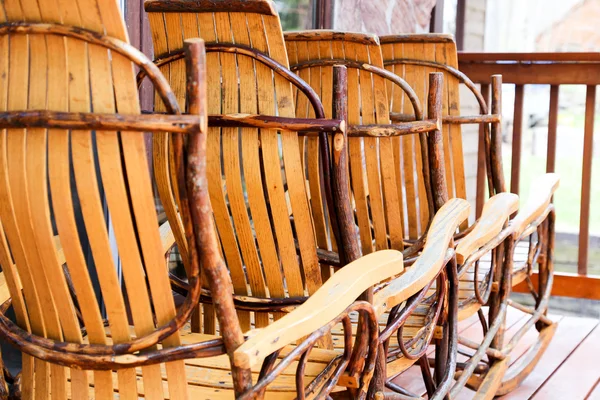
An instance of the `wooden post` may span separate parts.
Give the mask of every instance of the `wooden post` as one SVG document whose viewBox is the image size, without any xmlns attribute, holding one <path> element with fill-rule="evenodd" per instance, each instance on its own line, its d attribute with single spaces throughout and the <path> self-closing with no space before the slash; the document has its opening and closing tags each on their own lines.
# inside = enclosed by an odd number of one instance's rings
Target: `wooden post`
<svg viewBox="0 0 600 400">
<path fill-rule="evenodd" d="M 429 73 L 428 118 L 438 121 L 438 128 L 428 134 L 428 146 L 430 151 L 429 164 L 430 162 L 431 183 L 433 191 L 435 213 L 448 201 L 448 194 L 445 176 L 445 168 L 443 142 L 441 129 L 442 119 L 442 100 L 443 78 L 443 72 Z"/>
<path fill-rule="evenodd" d="M 518 83 L 515 87 L 514 113 L 513 126 L 512 159 L 511 162 L 511 192 L 519 195 L 521 157 L 522 143 L 523 106 L 524 104 L 524 85 Z"/>
<path fill-rule="evenodd" d="M 550 173 L 555 171 L 557 136 L 558 115 L 559 109 L 559 85 L 551 85 L 550 94 L 549 114 L 548 133 L 547 156 L 546 172 Z"/>
<path fill-rule="evenodd" d="M 580 223 L 578 265 L 578 273 L 581 275 L 587 275 L 588 254 L 589 246 L 589 231 L 590 209 L 591 187 L 594 125 L 596 96 L 596 85 L 587 85 L 585 116 L 584 141 L 582 167 L 582 181 Z"/>
<path fill-rule="evenodd" d="M 331 176 L 332 180 L 332 193 L 334 201 L 334 208 L 339 226 L 340 240 L 339 246 L 344 256 L 342 263 L 348 263 L 360 258 L 355 229 L 350 193 L 347 145 L 348 139 L 346 130 L 347 126 L 347 103 L 348 99 L 347 82 L 347 67 L 337 64 L 333 69 L 333 106 L 332 113 L 333 119 L 342 120 L 342 129 L 333 135 L 333 159 Z"/>
<path fill-rule="evenodd" d="M 488 173 L 486 165 L 487 151 L 485 143 L 485 133 L 484 124 L 480 124 L 479 127 L 478 154 L 476 186 L 476 218 L 480 217 L 485 202 L 486 184 L 486 174 Z M 481 92 L 486 103 L 489 102 L 490 86 L 489 84 L 481 84 Z"/>
<path fill-rule="evenodd" d="M 495 192 L 496 193 L 501 193 L 506 192 L 506 188 L 502 164 L 502 133 L 501 129 L 502 119 L 497 122 L 491 124 L 491 144 L 490 148 L 491 170 Z M 495 115 L 502 115 L 502 75 L 492 75 L 492 92 L 491 113 Z"/>
<path fill-rule="evenodd" d="M 186 185 L 180 185 L 180 189 L 186 186 L 188 193 L 182 192 L 182 199 L 186 197 L 193 226 L 192 232 L 186 231 L 187 239 L 196 239 L 190 243 L 190 252 L 192 256 L 197 253 L 200 263 L 204 269 L 214 301 L 224 343 L 231 362 L 234 387 L 236 397 L 248 390 L 252 384 L 251 370 L 237 367 L 233 362 L 233 352 L 245 341 L 234 306 L 232 289 L 227 269 L 220 253 L 213 223 L 212 209 L 208 192 L 206 173 L 206 142 L 207 124 L 206 69 L 204 43 L 203 39 L 187 39 L 184 44 L 186 54 L 187 92 L 188 113 L 199 116 L 201 131 L 189 136 L 187 158 Z M 176 158 L 178 164 L 183 164 L 181 157 Z M 179 138 L 178 142 L 182 141 L 181 135 L 177 135 Z M 180 142 L 178 148 L 183 147 Z"/>
</svg>

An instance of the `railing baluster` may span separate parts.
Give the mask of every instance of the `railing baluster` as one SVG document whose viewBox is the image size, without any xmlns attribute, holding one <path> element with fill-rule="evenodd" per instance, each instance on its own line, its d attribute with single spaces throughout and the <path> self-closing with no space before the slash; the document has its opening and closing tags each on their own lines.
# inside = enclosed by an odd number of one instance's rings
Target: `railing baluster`
<svg viewBox="0 0 600 400">
<path fill-rule="evenodd" d="M 594 122 L 596 95 L 596 85 L 588 85 L 586 93 L 585 119 L 582 172 L 581 208 L 580 219 L 579 250 L 578 261 L 578 274 L 587 275 L 589 240 L 590 199 L 591 191 L 592 158 L 593 144 Z"/>
<path fill-rule="evenodd" d="M 511 192 L 519 195 L 520 173 L 522 142 L 523 108 L 524 98 L 524 85 L 519 84 L 515 86 L 515 96 L 514 109 L 513 128 L 512 149 L 511 172 Z"/>
<path fill-rule="evenodd" d="M 549 117 L 548 128 L 547 157 L 546 172 L 555 172 L 557 136 L 557 129 L 559 106 L 559 85 L 551 85 L 550 92 Z"/>
<path fill-rule="evenodd" d="M 480 217 L 485 202 L 487 178 L 486 177 L 486 159 L 484 137 L 484 129 L 482 124 L 479 127 L 478 154 L 478 160 L 477 165 L 478 165 L 476 181 L 476 218 Z M 487 104 L 489 104 L 490 92 L 490 84 L 481 84 L 481 93 Z"/>
</svg>

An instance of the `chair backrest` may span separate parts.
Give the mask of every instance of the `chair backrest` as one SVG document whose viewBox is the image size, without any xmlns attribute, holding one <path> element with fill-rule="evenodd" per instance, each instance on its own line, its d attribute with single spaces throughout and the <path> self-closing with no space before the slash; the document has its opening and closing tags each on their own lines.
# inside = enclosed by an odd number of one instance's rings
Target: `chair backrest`
<svg viewBox="0 0 600 400">
<path fill-rule="evenodd" d="M 430 220 L 420 141 L 418 134 L 391 138 L 349 138 L 350 180 L 363 254 L 386 248 L 403 249 L 405 238 L 416 239 L 425 232 Z M 326 110 L 330 111 L 332 94 L 329 83 L 331 79 L 332 60 L 348 61 L 348 124 L 390 124 L 388 93 L 398 94 L 404 107 L 410 112 L 414 112 L 408 97 L 404 96 L 400 87 L 394 86 L 382 76 L 375 74 L 364 68 L 365 63 L 383 69 L 383 61 L 378 39 L 375 35 L 322 31 L 288 32 L 285 36 L 292 69 L 309 82 L 320 95 Z M 304 96 L 297 94 L 297 113 L 302 116 L 308 113 Z M 308 160 L 308 171 L 318 165 L 315 161 Z M 426 83 L 424 75 L 422 85 Z"/>
<path fill-rule="evenodd" d="M 425 98 L 428 88 L 424 83 L 431 72 L 444 72 L 443 101 L 443 116 L 460 116 L 459 92 L 460 86 L 460 79 L 444 67 L 449 67 L 458 70 L 458 62 L 456 45 L 452 36 L 437 34 L 423 34 L 421 35 L 393 35 L 380 37 L 382 52 L 386 69 L 403 78 L 414 88 L 420 98 Z M 455 124 L 443 124 L 443 146 L 448 197 L 466 199 L 466 186 L 461 125 Z M 390 94 L 390 110 L 394 113 L 410 113 L 404 104 L 402 94 L 395 91 Z"/>
<path fill-rule="evenodd" d="M 145 336 L 175 318 L 176 310 L 165 266 L 142 133 L 31 128 L 27 129 L 5 129 L 0 132 L 0 210 L 1 230 L 0 262 L 7 278 L 19 326 L 38 336 L 73 344 L 84 343 L 75 304 L 57 254 L 54 236 L 58 234 L 88 341 L 92 344 L 128 343 L 135 337 Z M 94 32 L 95 39 L 105 35 L 127 42 L 126 29 L 115 0 L 2 0 L 0 10 L 1 33 L 0 40 L 0 111 L 50 110 L 54 111 L 135 114 L 140 112 L 133 65 L 129 58 L 98 44 L 86 43 L 85 34 L 76 27 Z M 138 391 L 151 398 L 187 398 L 183 361 L 120 370 L 114 383 L 111 371 L 82 371 L 44 362 L 25 355 L 23 359 L 23 399 L 44 398 L 51 392 L 53 398 L 112 398 L 115 390 L 125 398 L 138 398 Z M 161 343 L 165 347 L 178 346 L 181 340 L 177 332 Z M 97 299 L 92 282 L 97 277 L 103 298 Z M 84 242 L 89 244 L 93 260 L 87 260 L 83 250 Z M 102 306 L 107 316 L 110 335 L 105 332 Z M 36 33 L 27 34 L 37 22 Z M 117 267 L 122 268 L 122 279 L 117 272 Z M 109 237 L 114 233 L 115 243 Z M 166 377 L 160 372 L 166 368 Z"/>
<path fill-rule="evenodd" d="M 298 134 L 294 132 L 248 128 L 214 128 L 209 128 L 207 141 L 209 190 L 222 252 L 231 274 L 235 294 L 260 298 L 280 298 L 304 296 L 315 292 L 323 284 L 316 252 L 315 234 L 302 165 Z M 207 42 L 208 114 L 256 114 L 289 117 L 295 116 L 291 83 L 265 65 L 242 53 L 210 50 L 213 44 L 230 44 L 249 48 L 287 66 L 288 62 L 280 22 L 272 2 L 265 0 L 212 2 L 150 1 L 145 2 L 151 26 L 156 58 L 181 51 L 184 38 L 199 37 Z M 182 60 L 165 64 L 162 68 L 183 105 L 185 72 Z M 269 323 L 270 315 L 266 312 L 255 312 L 254 325 L 261 328 Z M 251 328 L 251 314 L 247 311 L 239 311 L 240 322 L 245 330 Z M 176 200 L 162 201 L 171 204 L 170 220 L 177 218 Z M 165 186 L 161 197 L 173 196 L 174 189 Z M 168 161 L 163 159 L 163 177 L 168 177 Z M 162 149 L 168 149 L 166 136 L 160 145 Z M 162 151 L 154 157 L 168 157 L 168 151 Z"/>
</svg>

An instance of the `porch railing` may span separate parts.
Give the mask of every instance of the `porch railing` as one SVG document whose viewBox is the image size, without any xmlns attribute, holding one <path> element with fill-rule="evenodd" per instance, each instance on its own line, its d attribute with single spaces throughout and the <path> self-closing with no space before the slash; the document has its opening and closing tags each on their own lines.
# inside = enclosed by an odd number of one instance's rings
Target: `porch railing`
<svg viewBox="0 0 600 400">
<path fill-rule="evenodd" d="M 484 96 L 489 93 L 490 76 L 494 74 L 502 74 L 504 84 L 514 84 L 514 117 L 512 131 L 512 151 L 510 175 L 511 192 L 519 194 L 520 188 L 525 86 L 535 84 L 550 85 L 550 98 L 548 106 L 548 121 L 546 159 L 546 172 L 554 172 L 556 165 L 557 136 L 560 85 L 586 85 L 585 106 L 585 119 L 583 132 L 582 171 L 577 274 L 557 274 L 554 286 L 553 294 L 572 297 L 600 299 L 600 277 L 588 276 L 588 263 L 590 236 L 590 217 L 593 151 L 594 117 L 596 97 L 596 85 L 600 84 L 600 53 L 459 53 L 459 68 L 476 83 L 481 83 Z M 477 209 L 481 210 L 485 194 L 485 169 L 479 168 L 477 178 Z M 479 158 L 483 156 L 480 145 Z M 486 164 L 480 160 L 479 166 Z"/>
</svg>

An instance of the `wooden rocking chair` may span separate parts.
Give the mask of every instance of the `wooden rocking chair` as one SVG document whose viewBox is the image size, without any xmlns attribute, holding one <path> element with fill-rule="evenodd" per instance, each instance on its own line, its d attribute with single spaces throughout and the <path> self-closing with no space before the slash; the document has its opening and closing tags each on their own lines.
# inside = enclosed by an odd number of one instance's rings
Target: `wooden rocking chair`
<svg viewBox="0 0 600 400">
<path fill-rule="evenodd" d="M 473 263 L 484 250 L 490 250 L 489 241 L 502 228 L 501 224 L 506 220 L 505 215 L 500 221 L 495 198 L 507 191 L 504 181 L 502 164 L 501 103 L 502 83 L 501 76 L 491 76 L 491 110 L 488 106 L 489 91 L 484 96 L 468 77 L 459 71 L 456 45 L 451 35 L 427 34 L 423 35 L 395 35 L 380 37 L 385 66 L 388 70 L 403 78 L 416 89 L 420 97 L 427 93 L 424 87 L 419 85 L 425 75 L 433 71 L 443 72 L 445 77 L 443 114 L 444 150 L 449 197 L 466 198 L 465 177 L 463 162 L 461 123 L 482 123 L 484 143 L 479 145 L 486 164 L 479 166 L 486 169 L 490 200 L 485 203 L 480 217 L 469 234 L 466 230 L 458 242 L 457 257 L 462 269 L 472 273 L 476 267 L 479 273 L 491 269 L 495 270 L 498 285 L 504 278 L 508 284 L 505 289 L 494 290 L 486 303 L 490 306 L 488 320 L 490 326 L 502 304 L 507 304 L 532 315 L 508 342 L 504 343 L 504 327 L 500 329 L 492 343 L 492 348 L 501 352 L 496 359 L 496 370 L 508 368 L 503 379 L 497 379 L 497 394 L 502 395 L 517 387 L 537 363 L 554 334 L 557 325 L 545 316 L 552 287 L 554 238 L 554 208 L 551 202 L 552 197 L 559 184 L 558 174 L 545 174 L 535 181 L 530 197 L 500 235 L 509 235 L 504 257 L 494 257 L 493 263 L 489 258 Z M 497 360 L 506 359 L 519 340 L 535 325 L 539 332 L 538 342 L 517 362 L 511 365 L 498 365 Z M 536 303 L 535 309 L 531 309 L 508 299 L 510 287 L 526 280 Z M 476 116 L 460 116 L 459 87 L 463 83 L 474 95 L 479 105 L 481 114 Z M 395 91 L 390 99 L 393 120 L 400 122 L 413 119 L 406 106 L 402 107 L 402 96 Z M 536 262 L 539 267 L 539 293 L 534 290 L 531 281 L 531 275 Z M 482 385 L 481 377 L 473 377 L 467 384 L 475 390 Z M 491 221 L 503 222 L 492 225 Z"/>
<path fill-rule="evenodd" d="M 4 0 L 0 9 L 0 141 L 0 258 L 11 298 L 0 307 L 0 335 L 23 352 L 23 370 L 11 396 L 27 399 L 140 398 L 160 399 L 213 398 L 287 398 L 324 397 L 334 389 L 344 370 L 352 371 L 357 397 L 363 397 L 372 375 L 378 337 L 375 306 L 354 299 L 374 284 L 403 272 L 402 253 L 390 251 L 370 255 L 350 264 L 307 298 L 304 304 L 248 338 L 244 336 L 234 306 L 229 276 L 220 255 L 207 186 L 207 169 L 215 167 L 206 161 L 206 104 L 203 42 L 197 40 L 186 43 L 188 115 L 140 115 L 133 66 L 137 65 L 150 77 L 169 114 L 181 114 L 175 97 L 161 72 L 141 53 L 128 45 L 125 27 L 115 0 L 37 1 L 22 6 L 19 1 Z M 175 132 L 174 146 L 180 203 L 190 257 L 186 301 L 176 310 L 165 262 L 148 169 L 143 132 Z M 183 329 L 202 294 L 200 266 L 211 290 L 222 336 L 188 334 Z M 444 227 L 445 239 L 430 247 L 431 274 L 442 268 L 451 229 Z M 337 324 L 342 324 L 343 350 L 311 349 L 316 342 L 329 335 Z M 469 206 L 458 200 L 447 208 L 449 225 L 458 225 L 464 218 Z M 392 282 L 404 285 L 410 294 L 421 289 L 418 275 L 403 274 Z M 360 320 L 364 337 L 351 343 L 351 318 Z M 63 247 L 66 269 L 55 243 L 54 223 Z M 278 158 L 264 161 L 264 168 L 281 169 Z M 88 241 L 94 261 L 85 259 L 82 241 Z M 11 304 L 17 316 L 16 325 L 4 315 Z M 271 130 L 261 132 L 262 141 L 275 138 L 278 132 Z M 93 290 L 92 275 L 98 278 L 101 300 Z M 396 292 L 389 304 L 403 301 L 404 292 Z M 108 215 L 117 246 L 111 247 Z M 123 287 L 117 272 L 117 256 L 123 272 Z M 183 155 L 183 134 L 188 136 L 188 152 Z M 307 226 L 295 226 L 311 232 L 310 219 Z M 106 207 L 101 200 L 101 191 L 106 198 Z"/>
<path fill-rule="evenodd" d="M 39 0 L 22 8 L 18 1 L 5 0 L 0 9 L 0 47 L 3 84 L 0 91 L 0 239 L 0 256 L 12 299 L 0 308 L 0 335 L 23 352 L 23 368 L 18 389 L 24 399 L 39 398 L 148 398 L 263 398 L 326 397 L 346 370 L 354 385 L 355 398 L 363 398 L 372 375 L 378 340 L 377 315 L 424 288 L 423 276 L 436 275 L 444 266 L 450 234 L 466 216 L 469 206 L 461 200 L 448 204 L 437 232 L 420 263 L 422 274 L 403 274 L 403 254 L 393 251 L 379 252 L 347 265 L 318 289 L 306 284 L 311 295 L 296 309 L 283 316 L 295 299 L 273 309 L 276 321 L 248 338 L 244 337 L 217 239 L 224 243 L 224 235 L 213 226 L 207 170 L 223 165 L 221 155 L 207 162 L 203 45 L 201 41 L 187 42 L 187 115 L 140 115 L 133 66 L 137 65 L 150 77 L 170 114 L 180 113 L 174 95 L 158 68 L 129 45 L 116 0 L 91 0 L 67 1 Z M 143 136 L 144 132 L 175 132 L 174 147 L 180 205 L 190 257 L 186 301 L 175 308 L 154 207 Z M 202 295 L 200 264 L 212 294 L 222 336 L 180 333 Z M 301 264 L 296 257 L 289 270 L 310 282 L 310 268 L 316 267 L 316 249 L 306 233 Z M 312 222 L 299 216 L 307 214 L 306 195 L 301 192 L 293 209 L 295 229 L 312 234 Z M 329 336 L 337 324 L 342 324 L 343 350 L 312 349 L 316 342 Z M 401 274 L 382 289 L 376 306 L 354 299 L 373 284 Z M 288 182 L 300 171 L 297 148 L 284 160 Z M 339 121 L 311 121 L 313 129 L 341 131 Z M 262 151 L 279 136 L 275 129 L 261 129 Z M 263 158 L 262 168 L 281 172 L 280 157 Z M 63 270 L 54 239 L 55 222 L 69 274 Z M 86 261 L 82 250 L 83 239 L 90 243 L 94 263 Z M 351 318 L 359 320 L 359 339 L 352 343 Z M 95 296 L 90 275 L 97 275 L 103 302 Z M 12 303 L 18 319 L 16 324 L 7 319 L 4 312 Z M 244 121 L 251 129 L 282 121 Z M 108 214 L 115 234 L 116 250 L 109 243 Z M 120 284 L 115 262 L 117 255 L 123 271 L 123 288 Z M 295 246 L 278 241 L 280 253 Z M 183 154 L 183 134 L 188 136 L 188 153 Z M 299 144 L 293 132 L 283 142 Z M 101 203 L 100 190 L 106 197 L 106 207 Z M 228 186 L 222 193 L 230 194 L 235 190 Z M 108 318 L 103 321 L 102 302 Z M 256 273 L 246 264 L 248 274 Z M 80 218 L 85 227 L 76 226 Z"/>
<path fill-rule="evenodd" d="M 448 179 L 448 174 L 459 169 L 448 164 L 448 155 L 441 143 L 448 140 L 446 132 L 435 131 L 427 133 L 426 125 L 439 118 L 432 102 L 424 112 L 417 98 L 426 98 L 433 88 L 427 84 L 427 70 L 415 72 L 408 84 L 414 85 L 414 90 L 403 80 L 385 69 L 378 38 L 374 35 L 319 31 L 287 32 L 285 36 L 292 70 L 297 72 L 319 91 L 325 105 L 332 100 L 332 94 L 326 82 L 330 79 L 332 65 L 341 64 L 349 67 L 349 132 L 362 129 L 358 126 L 372 126 L 372 135 L 377 137 L 349 139 L 352 194 L 361 246 L 364 253 L 390 248 L 404 251 L 406 259 L 419 252 L 436 211 L 448 200 L 454 181 Z M 493 250 L 495 258 L 503 257 L 502 243 L 511 232 L 503 229 L 508 217 L 518 208 L 518 196 L 511 194 L 496 195 L 488 204 L 485 216 L 475 230 L 479 240 L 463 240 L 457 250 L 460 254 L 458 319 L 465 319 L 480 311 L 481 305 L 486 303 L 494 286 L 499 287 L 500 279 L 489 265 L 487 269 L 472 267 L 485 254 Z M 504 319 L 506 303 L 495 309 L 485 336 L 473 357 L 460 364 L 463 370 L 450 392 L 452 398 L 465 385 L 490 346 Z M 408 118 L 390 124 L 389 100 L 402 112 L 411 113 L 411 121 L 417 120 L 423 124 L 420 130 L 407 130 Z M 398 343 L 389 345 L 387 352 L 388 361 L 387 386 L 397 390 L 392 380 L 402 369 L 395 368 Z M 442 339 L 438 344 L 436 372 L 438 381 L 445 370 L 445 344 Z M 298 93 L 297 113 L 303 116 L 309 112 L 302 94 Z M 495 370 L 485 376 L 493 382 L 497 374 Z M 493 393 L 495 388 L 485 383 L 485 393 Z M 402 340 L 410 342 L 411 337 L 408 332 Z M 317 164 L 308 162 L 308 169 L 316 168 Z M 406 369 L 411 363 L 403 363 Z"/>
<path fill-rule="evenodd" d="M 247 328 L 267 326 L 271 317 L 279 318 L 272 305 L 289 303 L 289 296 L 303 297 L 307 294 L 300 278 L 306 282 L 309 293 L 331 276 L 332 265 L 338 268 L 358 255 L 347 190 L 342 190 L 347 174 L 344 169 L 345 129 L 334 131 L 331 187 L 312 186 L 313 180 L 306 182 L 303 168 L 307 159 L 319 165 L 320 152 L 309 145 L 317 141 L 324 145 L 329 143 L 327 135 L 313 133 L 328 111 L 324 110 L 315 92 L 302 80 L 287 70 L 288 61 L 279 21 L 271 1 L 214 1 L 147 1 L 145 5 L 153 32 L 156 63 L 170 77 L 172 86 L 181 90 L 178 94 L 180 101 L 184 101 L 183 88 L 182 39 L 198 35 L 206 41 L 209 76 L 209 163 L 214 169 L 209 176 L 209 186 L 224 255 L 234 279 L 234 290 L 238 300 L 236 304 L 243 326 Z M 406 288 L 406 274 L 389 283 L 377 287 L 372 301 L 380 318 L 393 309 L 392 322 L 381 327 L 381 341 L 396 343 L 395 333 L 400 330 L 413 337 L 408 350 L 398 348 L 397 354 L 411 353 L 396 365 L 413 364 L 436 331 L 435 323 L 445 301 L 447 284 L 453 290 L 451 253 L 446 253 L 447 239 L 457 228 L 456 220 L 464 220 L 464 202 L 451 202 L 435 216 L 425 251 L 414 261 L 410 275 L 420 283 Z M 169 213 L 172 229 L 180 229 L 173 237 L 182 236 L 177 208 L 177 189 L 173 186 L 169 138 L 165 136 L 155 148 L 154 156 L 163 166 L 160 192 L 163 203 L 172 208 Z M 274 235 L 276 245 L 292 242 L 288 260 L 302 257 L 304 277 L 290 278 L 284 264 L 283 273 L 287 287 L 281 288 L 282 271 L 264 265 L 273 248 Z M 327 107 L 335 106 L 335 118 L 344 119 L 344 107 L 333 99 L 343 99 L 343 69 L 339 69 L 324 85 L 330 85 L 332 95 Z M 313 113 L 296 119 L 291 83 L 306 95 Z M 415 309 L 418 301 L 437 278 L 441 284 L 439 295 L 424 307 Z M 267 160 L 280 160 L 285 169 L 285 179 L 266 168 Z M 278 143 L 272 142 L 264 128 L 285 129 L 280 135 L 292 136 Z M 436 122 L 407 124 L 406 130 L 435 129 Z M 340 348 L 340 334 L 334 331 L 331 343 L 323 340 L 322 347 Z M 366 126 L 347 133 L 352 135 L 369 136 L 374 128 Z M 451 356 L 443 381 L 449 383 L 454 371 Z M 213 329 L 210 314 L 205 312 L 203 330 Z M 324 224 L 327 215 L 335 215 L 331 232 Z M 448 385 L 441 385 L 433 397 L 442 398 Z M 337 194 L 336 201 L 314 201 L 328 197 L 324 193 Z M 318 167 L 305 173 L 320 176 L 324 171 Z M 353 380 L 343 377 L 338 384 L 353 386 Z M 337 246 L 344 249 L 337 255 L 328 246 Z M 315 223 L 303 229 L 301 225 L 308 220 Z M 405 307 L 397 306 L 410 297 L 411 301 Z M 209 303 L 211 298 L 207 295 L 202 301 Z M 450 321 L 455 317 L 449 307 Z M 310 144 L 304 147 L 305 136 Z M 211 162 L 211 157 L 223 160 Z M 291 222 L 294 228 L 287 234 Z"/>
</svg>

